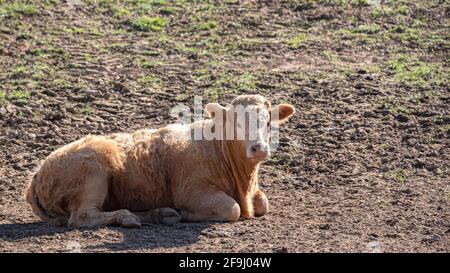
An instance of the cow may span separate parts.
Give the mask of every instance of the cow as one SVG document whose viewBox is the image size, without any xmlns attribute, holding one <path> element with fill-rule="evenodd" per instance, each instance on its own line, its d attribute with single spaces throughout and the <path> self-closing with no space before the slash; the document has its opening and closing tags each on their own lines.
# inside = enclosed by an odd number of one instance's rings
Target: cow
<svg viewBox="0 0 450 273">
<path fill-rule="evenodd" d="M 87 227 L 106 225 L 116 225 L 124 227 L 140 227 L 142 223 L 155 223 L 171 225 L 180 221 L 206 221 L 233 222 L 239 219 L 265 215 L 269 210 L 269 204 L 266 196 L 261 190 L 258 183 L 258 170 L 261 163 L 270 156 L 270 132 L 271 124 L 281 124 L 296 112 L 291 104 L 280 104 L 273 108 L 268 100 L 259 95 L 239 95 L 229 105 L 223 106 L 217 103 L 208 103 L 205 108 L 210 118 L 188 124 L 180 124 L 170 125 L 156 130 L 144 129 L 131 133 L 117 133 L 106 135 L 89 135 L 56 150 L 44 160 L 30 182 L 26 194 L 26 199 L 35 214 L 42 220 L 56 226 Z M 255 114 L 258 124 L 254 140 L 249 138 L 249 120 L 251 115 L 245 115 L 245 121 L 241 123 L 233 112 L 238 105 Z M 221 132 L 233 132 L 223 138 L 192 140 L 192 133 L 197 129 Z M 238 138 L 236 132 L 245 128 L 244 138 Z"/>
</svg>

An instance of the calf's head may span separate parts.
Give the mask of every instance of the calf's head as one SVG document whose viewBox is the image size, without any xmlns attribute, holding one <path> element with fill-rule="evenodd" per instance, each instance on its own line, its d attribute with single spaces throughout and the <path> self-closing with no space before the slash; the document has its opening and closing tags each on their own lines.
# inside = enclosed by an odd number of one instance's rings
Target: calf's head
<svg viewBox="0 0 450 273">
<path fill-rule="evenodd" d="M 210 103 L 206 105 L 206 110 L 213 119 L 214 128 L 216 136 L 221 136 L 224 140 L 231 141 L 239 153 L 243 156 L 254 161 L 261 161 L 270 156 L 270 145 L 271 125 L 283 123 L 291 116 L 295 113 L 294 106 L 287 104 L 281 104 L 272 108 L 271 103 L 266 99 L 259 95 L 242 95 L 237 97 L 226 107 L 216 103 Z"/>
</svg>

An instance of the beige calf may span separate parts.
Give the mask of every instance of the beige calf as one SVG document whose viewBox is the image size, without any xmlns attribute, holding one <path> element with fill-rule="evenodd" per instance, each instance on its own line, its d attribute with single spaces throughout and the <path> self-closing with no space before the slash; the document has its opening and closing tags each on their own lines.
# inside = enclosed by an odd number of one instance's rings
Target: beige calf
<svg viewBox="0 0 450 273">
<path fill-rule="evenodd" d="M 213 118 L 218 111 L 223 111 L 224 119 L 219 122 L 214 119 L 182 126 L 170 126 L 155 130 L 142 130 L 129 134 L 116 134 L 105 136 L 88 136 L 61 148 L 52 153 L 43 163 L 32 179 L 26 196 L 34 211 L 41 219 L 52 224 L 73 226 L 118 225 L 125 227 L 139 227 L 143 222 L 171 224 L 181 221 L 237 221 L 241 216 L 245 218 L 263 215 L 269 211 L 268 198 L 258 187 L 258 169 L 261 162 L 270 155 L 268 143 L 269 137 L 264 130 L 269 130 L 268 125 L 261 129 L 256 140 L 239 139 L 190 140 L 185 136 L 190 136 L 196 128 L 214 128 L 231 126 L 240 127 L 244 126 L 235 122 L 231 123 L 226 121 L 230 109 L 216 104 L 207 104 L 207 110 Z M 279 114 L 279 118 L 274 122 L 283 122 L 295 112 L 292 106 L 283 104 L 272 109 L 270 103 L 261 96 L 238 96 L 231 104 L 247 106 L 258 112 L 257 119 L 262 124 L 268 124 L 274 110 Z"/>
</svg>

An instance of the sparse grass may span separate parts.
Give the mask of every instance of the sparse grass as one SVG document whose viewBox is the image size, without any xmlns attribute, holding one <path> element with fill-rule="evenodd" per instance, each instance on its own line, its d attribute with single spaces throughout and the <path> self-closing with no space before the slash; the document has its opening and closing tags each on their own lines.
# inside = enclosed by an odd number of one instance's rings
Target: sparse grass
<svg viewBox="0 0 450 273">
<path fill-rule="evenodd" d="M 12 76 L 15 77 L 19 77 L 25 75 L 27 71 L 27 67 L 23 66 L 17 66 L 19 67 L 14 67 L 12 70 Z"/>
<path fill-rule="evenodd" d="M 71 56 L 62 48 L 55 48 L 52 47 L 48 48 L 35 48 L 30 51 L 32 55 L 35 55 L 41 57 L 61 57 L 65 59 L 67 59 Z"/>
<path fill-rule="evenodd" d="M 34 15 L 38 13 L 38 9 L 34 4 L 30 4 L 25 1 L 16 1 L 18 2 L 10 3 L 0 3 L 1 4 L 0 9 L 0 18 L 5 17 L 17 17 L 21 15 L 25 16 L 29 16 Z"/>
<path fill-rule="evenodd" d="M 438 85 L 444 85 L 448 83 L 448 70 L 442 67 L 437 64 L 430 63 L 426 63 L 418 60 L 415 56 L 407 55 L 400 55 L 388 61 L 389 68 L 394 72 L 394 79 L 398 82 L 409 86 L 426 88 L 427 87 Z"/>
<path fill-rule="evenodd" d="M 112 7 L 110 12 L 111 12 L 114 17 L 119 18 L 126 16 L 132 15 L 131 14 L 131 13 L 128 9 L 124 8 L 116 7 Z"/>
<path fill-rule="evenodd" d="M 381 27 L 377 24 L 370 24 L 366 25 L 360 25 L 356 27 L 352 28 L 343 29 L 339 30 L 339 33 L 345 35 L 345 36 L 356 37 L 362 35 L 370 35 L 377 34 L 381 31 Z"/>
<path fill-rule="evenodd" d="M 439 129 L 441 132 L 446 133 L 450 133 L 450 124 L 443 126 L 440 128 Z M 1 101 L 1 97 L 0 95 L 0 99 Z"/>
<path fill-rule="evenodd" d="M 137 82 L 141 85 L 146 89 L 145 92 L 149 93 L 155 90 L 159 90 L 163 88 L 164 85 L 162 80 L 161 79 L 151 75 L 143 75 L 137 78 Z"/>
<path fill-rule="evenodd" d="M 137 64 L 138 67 L 143 68 L 153 68 L 162 65 L 162 62 L 158 61 L 144 60 L 146 59 L 140 60 L 142 59 L 138 59 L 136 64 Z"/>
<path fill-rule="evenodd" d="M 363 69 L 368 72 L 366 73 L 374 74 L 378 74 L 382 72 L 382 68 L 378 65 L 365 65 L 364 64 Z"/>
<path fill-rule="evenodd" d="M 376 7 L 372 8 L 371 15 L 375 17 L 389 17 L 393 15 L 394 14 L 394 10 L 390 7 L 386 6 L 378 6 L 380 7 Z"/>
<path fill-rule="evenodd" d="M 138 83 L 147 83 L 156 81 L 156 78 L 154 76 L 148 75 L 143 75 L 137 78 L 137 80 Z"/>
<path fill-rule="evenodd" d="M 357 34 L 376 34 L 380 32 L 382 28 L 381 27 L 380 25 L 376 24 L 370 24 L 366 25 L 361 25 L 355 28 L 350 30 L 352 33 Z"/>
<path fill-rule="evenodd" d="M 110 51 L 123 52 L 121 53 L 126 52 L 129 46 L 129 44 L 125 43 L 115 43 L 108 45 L 108 47 L 104 49 L 105 52 Z"/>
<path fill-rule="evenodd" d="M 162 34 L 161 34 L 158 39 L 159 42 L 165 44 L 171 41 L 171 39 L 168 35 Z"/>
<path fill-rule="evenodd" d="M 95 110 L 90 104 L 86 104 L 81 110 L 81 112 L 82 114 L 87 116 L 91 116 L 95 114 Z"/>
<path fill-rule="evenodd" d="M 6 95 L 7 100 L 21 104 L 27 104 L 31 95 L 29 91 L 17 90 L 15 90 L 10 93 L 11 94 Z"/>
<path fill-rule="evenodd" d="M 364 25 L 360 25 L 356 27 L 340 29 L 336 31 L 336 39 L 353 40 L 358 43 L 363 44 L 374 44 L 378 41 L 382 39 L 383 30 L 381 26 L 377 24 L 366 24 Z"/>
<path fill-rule="evenodd" d="M 291 48 L 296 49 L 300 47 L 306 40 L 306 34 L 302 33 L 299 34 L 290 40 L 289 39 L 288 43 Z"/>
<path fill-rule="evenodd" d="M 140 17 L 133 20 L 132 20 L 131 24 L 133 28 L 139 31 L 147 32 L 152 31 L 159 31 L 168 24 L 167 20 L 160 17 L 152 17 L 154 18 L 146 17 Z"/>
<path fill-rule="evenodd" d="M 73 34 L 81 34 L 86 32 L 87 31 L 83 28 L 77 27 L 64 27 L 63 30 L 63 32 Z"/>
<path fill-rule="evenodd" d="M 336 63 L 338 59 L 338 57 L 335 52 L 329 51 L 323 51 L 322 54 L 325 58 L 333 63 Z"/>
<path fill-rule="evenodd" d="M 404 170 L 398 169 L 394 170 L 392 170 L 387 173 L 387 176 L 393 180 L 398 183 L 404 184 L 406 182 L 407 178 L 407 176 Z"/>
<path fill-rule="evenodd" d="M 208 21 L 204 22 L 198 25 L 198 29 L 201 30 L 208 30 L 215 29 L 217 26 L 217 22 L 213 21 Z"/>
<path fill-rule="evenodd" d="M 398 98 L 394 96 L 386 96 L 388 97 L 383 97 L 381 100 L 381 104 L 383 108 L 389 110 L 390 113 L 395 114 L 403 114 L 408 115 L 412 113 L 412 109 L 409 108 L 407 103 L 406 102 L 406 98 Z"/>
<path fill-rule="evenodd" d="M 39 123 L 41 122 L 42 118 L 40 114 L 36 112 L 34 112 L 33 115 L 32 120 L 33 118 L 33 122 L 38 124 Z"/>
<path fill-rule="evenodd" d="M 98 61 L 99 59 L 99 57 L 97 56 L 95 56 L 89 53 L 88 53 L 83 56 L 86 61 L 89 62 L 93 63 Z"/>
<path fill-rule="evenodd" d="M 0 106 L 6 103 L 7 99 L 6 92 L 0 90 Z"/>
<path fill-rule="evenodd" d="M 400 41 L 404 44 L 407 45 L 411 43 L 416 43 L 416 44 L 420 42 L 425 38 L 427 38 L 427 34 L 422 33 L 420 29 L 419 28 L 411 27 L 406 27 L 402 25 L 397 25 L 389 30 L 389 31 L 385 36 L 386 38 L 395 40 Z"/>
<path fill-rule="evenodd" d="M 254 91 L 256 88 L 256 83 L 257 79 L 254 74 L 249 73 L 245 73 L 240 76 L 238 82 L 238 87 L 240 90 L 247 91 Z"/>
<path fill-rule="evenodd" d="M 175 46 L 175 48 L 178 52 L 189 55 L 200 55 L 204 53 L 201 48 L 197 47 L 186 46 L 186 44 L 182 43 L 176 43 Z"/>
<path fill-rule="evenodd" d="M 405 5 L 401 5 L 397 7 L 396 12 L 399 14 L 403 15 L 407 15 L 409 11 L 407 6 Z"/>
<path fill-rule="evenodd" d="M 225 92 L 224 90 L 217 87 L 212 87 L 207 89 L 206 89 L 203 94 L 203 95 L 208 97 L 211 101 L 217 101 L 224 96 Z"/>
<path fill-rule="evenodd" d="M 158 6 L 162 6 L 167 4 L 167 0 L 126 0 L 127 3 L 134 5 L 147 5 Z"/>
<path fill-rule="evenodd" d="M 84 0 L 84 2 L 88 5 L 93 8 L 96 13 L 99 13 L 106 14 L 113 17 L 118 19 L 125 16 L 131 15 L 131 11 L 128 7 L 124 6 L 123 7 L 118 5 L 121 1 L 123 5 L 123 1 L 107 0 Z M 125 3 L 127 4 L 131 5 L 130 3 L 126 2 Z"/>
<path fill-rule="evenodd" d="M 59 78 L 57 78 L 52 81 L 52 85 L 60 89 L 66 89 L 70 87 L 70 82 L 65 79 Z"/>
<path fill-rule="evenodd" d="M 48 77 L 47 74 L 42 71 L 38 71 L 32 74 L 32 79 L 35 80 L 43 80 L 47 78 Z"/>
<path fill-rule="evenodd" d="M 32 79 L 37 80 L 42 80 L 48 77 L 50 77 L 54 75 L 55 71 L 53 67 L 51 67 L 45 63 L 37 62 L 31 67 L 30 71 Z"/>
<path fill-rule="evenodd" d="M 163 7 L 161 10 L 162 13 L 165 14 L 172 14 L 177 12 L 177 9 L 174 7 Z"/>
<path fill-rule="evenodd" d="M 369 5 L 368 0 L 311 0 L 313 1 L 308 1 L 313 3 L 315 2 L 319 4 L 329 5 L 338 6 L 345 6 L 349 5 L 356 6 L 365 6 Z"/>
</svg>

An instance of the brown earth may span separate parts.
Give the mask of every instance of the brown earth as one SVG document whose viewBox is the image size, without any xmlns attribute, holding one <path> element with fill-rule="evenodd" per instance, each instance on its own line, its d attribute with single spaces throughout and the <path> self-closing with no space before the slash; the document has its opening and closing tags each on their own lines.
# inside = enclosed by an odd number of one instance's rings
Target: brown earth
<svg viewBox="0 0 450 273">
<path fill-rule="evenodd" d="M 117 1 L 73 1 L 0 1 L 0 251 L 5 252 L 100 252 L 121 251 L 144 252 L 450 252 L 450 100 L 448 83 L 449 73 L 449 1 L 382 1 L 384 5 L 370 4 L 381 1 L 199 1 L 194 4 L 186 1 L 141 0 Z M 262 169 L 260 184 L 271 202 L 272 212 L 264 217 L 232 223 L 181 223 L 171 226 L 147 225 L 139 229 L 104 227 L 93 229 L 53 228 L 39 221 L 22 197 L 26 184 L 41 160 L 54 150 L 85 135 L 127 131 L 145 127 L 157 128 L 174 121 L 168 112 L 180 102 L 191 107 L 195 95 L 203 96 L 204 103 L 216 100 L 226 104 L 237 94 L 263 94 L 274 103 L 289 102 L 296 106 L 297 114 L 281 131 L 281 146 Z M 146 17 L 158 19 L 146 23 L 135 18 Z"/>
</svg>

